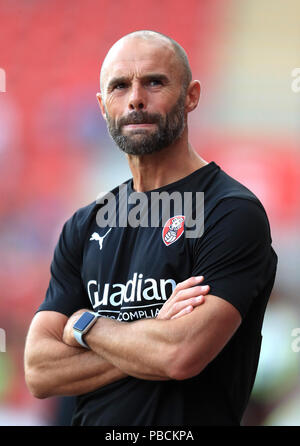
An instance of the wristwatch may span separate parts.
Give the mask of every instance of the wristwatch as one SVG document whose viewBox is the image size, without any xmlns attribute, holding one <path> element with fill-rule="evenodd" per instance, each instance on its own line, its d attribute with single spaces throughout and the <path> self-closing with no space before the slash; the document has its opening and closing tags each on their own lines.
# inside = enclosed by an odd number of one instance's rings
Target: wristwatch
<svg viewBox="0 0 300 446">
<path fill-rule="evenodd" d="M 83 335 L 85 335 L 95 323 L 100 316 L 96 313 L 89 311 L 85 311 L 76 322 L 73 327 L 73 333 L 75 338 L 80 345 L 84 347 L 89 349 L 89 346 L 85 343 L 83 339 Z"/>
</svg>

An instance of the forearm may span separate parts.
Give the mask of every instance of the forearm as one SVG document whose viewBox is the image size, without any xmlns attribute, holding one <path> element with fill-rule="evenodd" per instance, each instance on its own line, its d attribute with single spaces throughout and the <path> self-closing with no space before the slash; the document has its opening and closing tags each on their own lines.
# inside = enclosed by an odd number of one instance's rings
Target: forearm
<svg viewBox="0 0 300 446">
<path fill-rule="evenodd" d="M 169 320 L 145 319 L 129 323 L 120 322 L 104 318 L 100 318 L 86 336 L 86 340 L 91 349 L 120 369 L 132 376 L 144 379 L 174 379 L 178 380 L 185 379 L 195 376 L 203 370 L 216 356 L 224 347 L 241 323 L 241 317 L 237 309 L 223 299 L 212 295 L 208 295 L 205 306 L 196 308 L 189 314 L 181 318 Z"/>
<path fill-rule="evenodd" d="M 107 318 L 99 318 L 96 323 L 85 336 L 85 341 L 95 353 L 106 360 L 123 373 L 142 379 L 153 380 L 166 380 L 174 378 L 175 367 L 181 354 L 182 340 L 187 329 L 187 323 L 183 321 L 193 310 L 204 302 L 203 294 L 208 292 L 208 286 L 196 286 L 203 281 L 203 276 L 198 277 L 192 277 L 177 285 L 170 298 L 165 302 L 156 319 L 148 319 L 140 320 L 129 323 L 120 322 Z M 85 310 L 80 310 L 71 316 L 64 328 L 63 339 L 65 343 L 74 347 L 78 343 L 74 338 L 73 327 L 75 322 Z"/>
<path fill-rule="evenodd" d="M 92 350 L 125 373 L 141 379 L 158 380 L 167 380 L 172 378 L 170 366 L 174 360 L 178 351 L 176 341 L 176 337 L 173 332 L 166 329 L 166 324 L 172 324 L 176 321 L 165 321 L 153 319 L 146 319 L 129 323 L 118 322 L 107 318 L 100 318 L 85 337 L 86 341 Z"/>
<path fill-rule="evenodd" d="M 49 334 L 40 336 L 33 333 L 29 333 L 26 343 L 24 360 L 25 372 L 25 378 L 28 386 L 33 395 L 39 398 L 43 398 L 58 395 L 77 395 L 92 391 L 108 384 L 126 377 L 126 373 L 123 372 L 92 351 L 87 350 L 81 347 L 73 347 L 65 344 L 58 336 L 54 337 Z"/>
<path fill-rule="evenodd" d="M 40 344 L 39 349 L 36 353 L 36 359 L 25 363 L 25 369 L 26 379 L 29 387 L 37 397 L 42 398 L 57 395 L 77 395 L 92 391 L 127 376 L 127 375 L 105 360 L 100 357 L 95 353 L 81 348 L 67 346 L 61 342 L 53 341 L 45 341 Z M 42 353 L 45 350 L 46 354 Z"/>
</svg>

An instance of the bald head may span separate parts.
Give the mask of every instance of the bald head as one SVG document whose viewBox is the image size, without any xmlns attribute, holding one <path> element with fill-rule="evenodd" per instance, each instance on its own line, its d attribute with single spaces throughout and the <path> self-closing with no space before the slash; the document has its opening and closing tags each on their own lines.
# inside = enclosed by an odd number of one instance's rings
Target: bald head
<svg viewBox="0 0 300 446">
<path fill-rule="evenodd" d="M 159 32 L 148 30 L 139 30 L 126 35 L 116 42 L 109 50 L 102 64 L 100 75 L 100 88 L 103 93 L 107 71 L 110 69 L 111 63 L 118 58 L 122 56 L 122 50 L 125 46 L 127 41 L 130 39 L 134 39 L 148 41 L 150 44 L 157 45 L 165 49 L 165 53 L 166 57 L 174 57 L 174 62 L 177 66 L 177 70 L 181 73 L 183 90 L 186 91 L 192 79 L 192 75 L 187 55 L 184 49 L 173 39 Z"/>
</svg>

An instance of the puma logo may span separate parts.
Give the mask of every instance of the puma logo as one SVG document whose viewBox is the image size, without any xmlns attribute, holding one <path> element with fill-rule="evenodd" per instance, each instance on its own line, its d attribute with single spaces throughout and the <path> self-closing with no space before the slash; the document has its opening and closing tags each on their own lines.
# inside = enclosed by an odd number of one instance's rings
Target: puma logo
<svg viewBox="0 0 300 446">
<path fill-rule="evenodd" d="M 94 232 L 89 240 L 92 241 L 92 240 L 97 241 L 99 242 L 99 246 L 101 251 L 103 246 L 103 241 L 104 239 L 111 230 L 113 228 L 111 228 L 103 235 L 105 236 L 101 236 L 96 232 Z"/>
</svg>

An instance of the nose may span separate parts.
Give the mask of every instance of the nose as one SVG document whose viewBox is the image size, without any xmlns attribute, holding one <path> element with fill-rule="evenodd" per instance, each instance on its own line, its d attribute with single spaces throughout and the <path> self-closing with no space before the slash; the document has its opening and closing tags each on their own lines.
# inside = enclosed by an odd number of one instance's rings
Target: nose
<svg viewBox="0 0 300 446">
<path fill-rule="evenodd" d="M 132 85 L 130 93 L 128 106 L 131 111 L 134 110 L 141 110 L 145 109 L 147 105 L 146 100 L 145 91 L 144 91 L 142 86 L 141 85 L 136 83 Z"/>
</svg>

